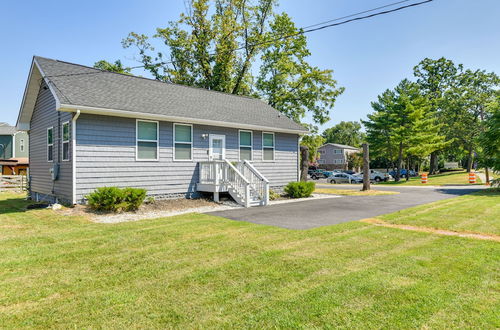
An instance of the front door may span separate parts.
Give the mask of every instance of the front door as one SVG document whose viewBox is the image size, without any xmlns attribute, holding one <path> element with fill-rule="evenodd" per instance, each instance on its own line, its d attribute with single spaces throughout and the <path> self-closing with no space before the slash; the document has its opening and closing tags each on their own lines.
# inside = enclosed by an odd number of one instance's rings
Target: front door
<svg viewBox="0 0 500 330">
<path fill-rule="evenodd" d="M 225 159 L 225 135 L 220 135 L 210 134 L 209 137 L 209 160 L 221 160 Z"/>
</svg>

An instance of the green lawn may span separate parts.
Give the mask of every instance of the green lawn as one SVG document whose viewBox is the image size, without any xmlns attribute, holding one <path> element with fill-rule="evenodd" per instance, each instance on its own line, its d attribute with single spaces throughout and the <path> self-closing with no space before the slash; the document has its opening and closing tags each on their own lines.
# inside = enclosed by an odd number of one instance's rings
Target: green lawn
<svg viewBox="0 0 500 330">
<path fill-rule="evenodd" d="M 500 235 L 500 192 L 495 192 L 491 189 L 486 190 L 468 195 L 419 206 L 378 217 L 387 222 L 398 224 L 403 224 L 430 227 L 442 229 L 449 229 L 455 231 L 468 231 L 489 233 L 493 234 Z"/>
<path fill-rule="evenodd" d="M 22 211 L 25 203 L 18 195 L 0 195 L 0 323 L 2 328 L 34 327 L 83 328 L 194 328 L 246 327 L 257 328 L 310 328 L 323 327 L 366 328 L 499 328 L 500 295 L 499 291 L 500 243 L 444 236 L 381 227 L 355 222 L 309 230 L 289 230 L 229 220 L 212 216 L 196 214 L 110 225 L 89 223 L 82 218 L 61 216 L 49 210 Z M 469 210 L 447 206 L 449 201 L 434 203 L 427 213 L 417 208 L 432 223 L 436 222 L 431 213 L 447 211 L 449 218 L 469 218 Z M 480 199 L 500 198 L 498 194 L 490 197 L 466 196 L 460 202 L 472 210 Z M 476 227 L 485 230 L 498 228 L 499 215 L 497 207 L 491 218 L 497 225 Z M 473 222 L 479 222 L 486 209 L 477 207 Z M 411 217 L 411 213 L 400 215 L 401 221 Z"/>
<path fill-rule="evenodd" d="M 414 186 L 437 185 L 467 184 L 469 184 L 469 174 L 463 170 L 459 172 L 450 172 L 428 176 L 428 184 L 421 184 L 421 176 L 413 177 L 407 182 L 405 178 L 401 178 L 401 181 L 397 182 L 396 181 L 382 182 L 378 184 L 399 185 L 410 185 Z M 482 184 L 480 179 L 476 174 L 476 184 Z"/>
</svg>

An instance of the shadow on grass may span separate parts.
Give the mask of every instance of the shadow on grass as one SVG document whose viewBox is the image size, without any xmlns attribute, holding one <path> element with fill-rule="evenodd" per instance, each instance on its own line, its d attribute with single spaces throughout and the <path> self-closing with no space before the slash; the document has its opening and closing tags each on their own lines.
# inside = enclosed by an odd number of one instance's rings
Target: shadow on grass
<svg viewBox="0 0 500 330">
<path fill-rule="evenodd" d="M 2 198 L 0 196 L 0 214 L 14 213 L 19 212 L 23 212 L 27 211 L 27 206 L 34 203 L 32 201 L 26 200 L 26 197 L 22 195 L 17 196 L 10 196 Z"/>
</svg>

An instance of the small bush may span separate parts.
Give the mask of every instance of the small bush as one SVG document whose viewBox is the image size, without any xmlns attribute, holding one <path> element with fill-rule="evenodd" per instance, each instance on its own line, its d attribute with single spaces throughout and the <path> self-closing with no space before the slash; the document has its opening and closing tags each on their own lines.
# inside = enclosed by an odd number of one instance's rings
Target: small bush
<svg viewBox="0 0 500 330">
<path fill-rule="evenodd" d="M 284 189 L 287 194 L 292 198 L 301 198 L 308 197 L 312 194 L 315 189 L 315 183 L 313 182 L 305 182 L 301 181 L 303 182 L 291 182 L 286 185 Z"/>
<path fill-rule="evenodd" d="M 123 191 L 124 195 L 123 203 L 125 203 L 125 210 L 128 211 L 135 211 L 139 209 L 139 208 L 142 204 L 143 203 L 146 196 L 146 191 L 145 189 L 135 188 L 125 188 L 121 191 Z"/>
<path fill-rule="evenodd" d="M 91 208 L 98 211 L 118 212 L 123 210 L 128 211 L 133 211 L 138 209 L 145 199 L 146 194 L 146 190 L 135 188 L 127 188 L 121 189 L 117 187 L 102 187 L 97 189 L 86 197 Z"/>
<path fill-rule="evenodd" d="M 281 197 L 282 196 L 278 193 L 271 189 L 269 191 L 269 200 L 275 200 Z"/>
</svg>

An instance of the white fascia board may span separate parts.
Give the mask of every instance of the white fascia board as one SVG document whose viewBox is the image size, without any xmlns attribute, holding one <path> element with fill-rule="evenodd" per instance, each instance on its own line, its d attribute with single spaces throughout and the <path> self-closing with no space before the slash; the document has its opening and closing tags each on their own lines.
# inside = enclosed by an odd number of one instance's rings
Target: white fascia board
<svg viewBox="0 0 500 330">
<path fill-rule="evenodd" d="M 80 109 L 81 113 L 100 115 L 145 119 L 182 123 L 215 126 L 262 131 L 267 131 L 303 135 L 309 133 L 308 131 L 304 131 L 288 129 L 284 129 L 264 126 L 244 124 L 202 119 L 190 118 L 152 114 L 121 110 L 110 109 L 64 104 L 60 104 L 59 111 L 70 112 L 75 112 Z"/>
<path fill-rule="evenodd" d="M 44 80 L 48 87 L 56 102 L 56 109 L 60 109 L 60 101 L 56 94 L 53 86 L 49 79 L 45 75 L 38 62 L 33 58 L 29 74 L 19 112 L 16 124 L 17 129 L 26 131 L 30 129 L 30 120 L 21 119 L 24 112 L 29 111 L 28 115 L 30 119 L 34 110 L 34 107 L 36 103 L 36 99 L 32 103 L 32 109 L 26 109 L 26 104 L 28 97 L 36 98 L 40 92 L 37 90 L 30 93 L 30 88 L 33 89 L 34 88 L 39 89 L 41 85 L 36 82 L 32 85 L 32 80 L 36 78 L 32 77 L 39 74 Z M 39 73 L 34 74 L 36 68 Z"/>
</svg>

